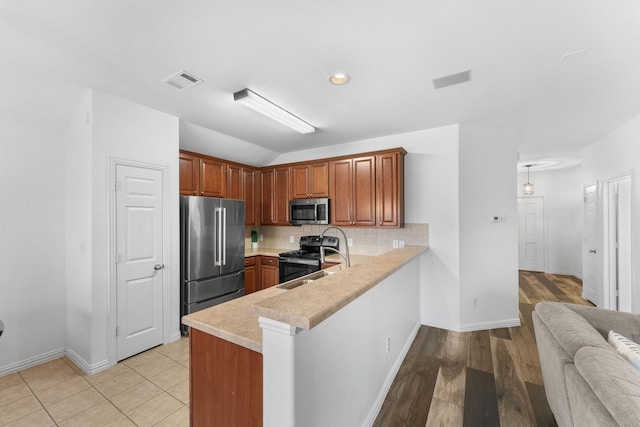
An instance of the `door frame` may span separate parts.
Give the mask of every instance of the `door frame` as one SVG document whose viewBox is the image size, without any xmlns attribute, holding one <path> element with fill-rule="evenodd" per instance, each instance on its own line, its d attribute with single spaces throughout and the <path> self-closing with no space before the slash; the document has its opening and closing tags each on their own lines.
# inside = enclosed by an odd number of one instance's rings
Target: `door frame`
<svg viewBox="0 0 640 427">
<path fill-rule="evenodd" d="M 163 246 L 163 260 L 166 267 L 161 270 L 163 285 L 163 301 L 162 306 L 163 313 L 162 340 L 163 344 L 168 342 L 170 332 L 168 320 L 170 316 L 170 273 L 171 268 L 167 268 L 170 260 L 170 228 L 168 224 L 170 217 L 168 200 L 170 196 L 168 176 L 168 166 L 114 157 L 109 158 L 107 187 L 109 216 L 108 223 L 108 262 L 107 273 L 108 277 L 107 296 L 107 351 L 109 367 L 117 364 L 117 341 L 116 337 L 117 315 L 117 271 L 116 264 L 117 253 L 116 238 L 117 234 L 116 223 L 116 197 L 115 184 L 118 165 L 155 170 L 161 172 L 162 178 L 162 192 L 163 202 L 162 206 L 163 224 L 162 232 Z"/>
<path fill-rule="evenodd" d="M 610 190 L 612 185 L 622 180 L 629 179 L 631 187 L 629 197 L 630 213 L 630 217 L 633 218 L 634 211 L 633 202 L 633 190 L 635 187 L 635 175 L 633 171 L 625 171 L 606 180 L 606 185 L 602 185 L 603 192 L 601 201 L 602 205 L 602 235 L 603 255 L 601 260 L 602 264 L 602 285 L 605 304 L 603 308 L 607 308 L 613 310 L 619 310 L 619 304 L 617 292 L 617 285 L 618 275 L 617 271 L 619 259 L 615 246 L 615 238 L 612 228 L 617 218 L 614 218 L 615 212 L 610 211 L 613 202 Z M 634 297 L 633 286 L 631 286 L 630 293 L 630 301 L 632 312 L 634 308 Z M 631 283 L 633 283 L 633 278 L 634 274 L 633 265 L 630 265 Z M 633 242 L 630 248 L 629 260 L 633 258 Z M 629 225 L 631 235 L 633 235 L 633 220 Z"/>
<path fill-rule="evenodd" d="M 542 199 L 543 208 L 542 211 L 543 228 L 542 233 L 543 242 L 542 243 L 542 248 L 544 252 L 543 259 L 543 272 L 546 273 L 548 264 L 548 235 L 547 231 L 548 227 L 547 212 L 547 201 L 545 195 L 538 195 L 534 194 L 532 195 L 519 195 L 517 198 L 517 202 L 521 199 L 528 199 L 535 198 Z M 519 210 L 518 213 L 518 235 L 520 232 Z M 520 244 L 519 236 L 518 239 L 518 248 Z"/>
</svg>

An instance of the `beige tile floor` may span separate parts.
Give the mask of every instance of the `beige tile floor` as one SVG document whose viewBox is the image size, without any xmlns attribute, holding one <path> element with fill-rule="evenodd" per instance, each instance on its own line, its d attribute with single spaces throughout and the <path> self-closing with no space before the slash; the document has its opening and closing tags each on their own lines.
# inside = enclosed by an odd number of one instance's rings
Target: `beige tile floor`
<svg viewBox="0 0 640 427">
<path fill-rule="evenodd" d="M 189 425 L 189 366 L 188 338 L 152 349 L 123 361 L 112 368 L 87 377 L 70 359 L 65 357 L 0 378 L 0 426 L 20 427 L 79 426 L 83 427 L 102 426 L 116 427 L 143 426 L 177 427 Z"/>
</svg>

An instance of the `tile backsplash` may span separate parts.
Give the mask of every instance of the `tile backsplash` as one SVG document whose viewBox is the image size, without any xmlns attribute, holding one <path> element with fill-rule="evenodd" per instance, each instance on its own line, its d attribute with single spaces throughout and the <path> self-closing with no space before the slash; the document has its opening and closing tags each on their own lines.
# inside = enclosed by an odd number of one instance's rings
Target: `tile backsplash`
<svg viewBox="0 0 640 427">
<path fill-rule="evenodd" d="M 350 253 L 361 255 L 379 255 L 393 249 L 393 240 L 404 241 L 404 245 L 429 245 L 429 231 L 428 224 L 405 224 L 405 228 L 375 228 L 343 227 L 348 239 L 352 239 L 353 243 L 349 248 Z M 298 249 L 299 238 L 304 235 L 319 235 L 327 226 L 305 225 L 302 226 L 271 226 L 245 227 L 245 243 L 248 248 L 251 244 L 251 231 L 255 230 L 263 236 L 263 240 L 258 242 L 259 247 Z M 342 237 L 341 233 L 331 229 L 326 235 Z M 341 241 L 339 246 L 343 248 L 345 243 Z M 293 243 L 290 242 L 293 235 Z"/>
</svg>

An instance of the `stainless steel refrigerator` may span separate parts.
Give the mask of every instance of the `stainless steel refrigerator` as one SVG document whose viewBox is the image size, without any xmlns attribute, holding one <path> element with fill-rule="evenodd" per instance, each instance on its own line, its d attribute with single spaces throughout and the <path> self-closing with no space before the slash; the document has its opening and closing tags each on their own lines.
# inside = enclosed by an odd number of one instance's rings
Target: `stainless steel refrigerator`
<svg viewBox="0 0 640 427">
<path fill-rule="evenodd" d="M 244 295 L 244 246 L 245 202 L 241 200 L 224 199 L 198 196 L 180 196 L 181 244 L 181 317 L 188 314 L 225 302 Z M 182 333 L 186 334 L 187 328 L 181 324 Z"/>
</svg>

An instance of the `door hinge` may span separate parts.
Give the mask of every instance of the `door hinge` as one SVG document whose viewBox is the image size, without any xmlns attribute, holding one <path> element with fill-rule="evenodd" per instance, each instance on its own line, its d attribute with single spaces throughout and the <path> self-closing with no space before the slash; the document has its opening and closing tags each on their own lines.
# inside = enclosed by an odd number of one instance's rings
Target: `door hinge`
<svg viewBox="0 0 640 427">
<path fill-rule="evenodd" d="M 115 191 L 119 191 L 120 189 L 120 181 L 115 181 Z"/>
<path fill-rule="evenodd" d="M 119 335 L 119 326 L 116 326 L 116 337 L 120 336 Z"/>
</svg>

